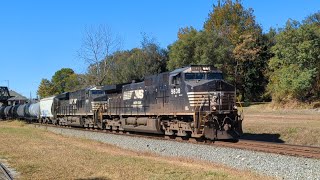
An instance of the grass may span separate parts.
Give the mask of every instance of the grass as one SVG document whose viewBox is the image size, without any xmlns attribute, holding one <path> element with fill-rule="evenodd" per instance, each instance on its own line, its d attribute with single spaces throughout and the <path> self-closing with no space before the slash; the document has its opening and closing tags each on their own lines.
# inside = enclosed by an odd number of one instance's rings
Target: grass
<svg viewBox="0 0 320 180">
<path fill-rule="evenodd" d="M 244 108 L 244 112 L 245 118 L 243 123 L 244 133 L 245 133 L 244 138 L 255 138 L 260 140 L 282 142 L 290 144 L 320 146 L 320 111 L 313 109 L 273 109 L 267 104 L 262 104 L 258 105 L 254 105 Z"/>
<path fill-rule="evenodd" d="M 0 158 L 5 160 L 20 174 L 18 179 L 129 179 L 225 179 L 265 179 L 266 177 L 259 176 L 247 171 L 240 171 L 208 163 L 185 159 L 162 157 L 151 154 L 130 151 L 106 144 L 89 140 L 62 136 L 43 130 L 34 128 L 18 121 L 6 122 L 0 121 Z"/>
</svg>

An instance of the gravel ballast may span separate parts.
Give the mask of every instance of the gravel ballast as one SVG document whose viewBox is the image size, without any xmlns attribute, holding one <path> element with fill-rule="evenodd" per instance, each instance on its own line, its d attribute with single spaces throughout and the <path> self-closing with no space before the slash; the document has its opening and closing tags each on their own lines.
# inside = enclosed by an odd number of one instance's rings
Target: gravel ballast
<svg viewBox="0 0 320 180">
<path fill-rule="evenodd" d="M 109 144 L 115 145 L 122 148 L 137 151 L 155 153 L 161 155 L 197 159 L 223 165 L 242 170 L 248 170 L 270 176 L 286 179 L 320 179 L 320 160 L 289 156 L 252 151 L 228 148 L 198 144 L 187 143 L 163 140 L 157 140 L 146 138 L 136 137 L 87 131 L 82 131 L 74 129 L 61 128 L 51 127 L 37 126 L 58 134 L 95 140 Z"/>
</svg>

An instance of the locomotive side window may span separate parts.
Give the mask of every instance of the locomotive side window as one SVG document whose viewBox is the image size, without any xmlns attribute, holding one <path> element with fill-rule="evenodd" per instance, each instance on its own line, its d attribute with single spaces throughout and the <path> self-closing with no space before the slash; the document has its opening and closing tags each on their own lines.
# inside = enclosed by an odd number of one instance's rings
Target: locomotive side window
<svg viewBox="0 0 320 180">
<path fill-rule="evenodd" d="M 174 85 L 179 85 L 181 81 L 181 74 L 180 73 L 172 77 L 171 78 L 171 84 Z"/>
<path fill-rule="evenodd" d="M 185 80 L 189 80 L 200 79 L 205 79 L 205 73 L 185 73 Z"/>
<path fill-rule="evenodd" d="M 104 94 L 104 91 L 98 90 L 91 90 L 91 94 L 94 95 L 99 95 Z"/>
</svg>

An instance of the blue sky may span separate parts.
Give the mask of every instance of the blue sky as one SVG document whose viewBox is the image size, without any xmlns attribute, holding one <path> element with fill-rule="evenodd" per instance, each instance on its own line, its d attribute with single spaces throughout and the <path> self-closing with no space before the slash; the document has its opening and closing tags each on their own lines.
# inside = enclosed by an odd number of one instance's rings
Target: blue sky
<svg viewBox="0 0 320 180">
<path fill-rule="evenodd" d="M 56 71 L 64 67 L 72 68 L 78 73 L 84 73 L 87 65 L 77 58 L 77 52 L 80 48 L 84 30 L 86 26 L 104 24 L 110 27 L 113 33 L 119 35 L 123 41 L 122 49 L 129 49 L 140 46 L 142 32 L 156 39 L 162 47 L 166 47 L 177 39 L 178 28 L 189 26 L 201 29 L 215 1 L 211 0 L 152 0 L 119 0 L 115 1 L 93 0 L 64 1 L 60 0 L 42 1 L 31 0 L 27 1 L 17 0 L 13 1 L 5 0 L 0 2 L 0 56 L 1 68 L 0 85 L 6 85 L 9 79 L 10 88 L 28 97 L 31 93 L 35 98 L 38 86 L 42 78 L 50 79 Z M 242 0 L 245 8 L 253 8 L 258 23 L 267 31 L 271 27 L 281 28 L 289 18 L 301 21 L 307 16 L 320 10 L 320 0 L 270 0 L 266 1 L 250 0 Z"/>
</svg>

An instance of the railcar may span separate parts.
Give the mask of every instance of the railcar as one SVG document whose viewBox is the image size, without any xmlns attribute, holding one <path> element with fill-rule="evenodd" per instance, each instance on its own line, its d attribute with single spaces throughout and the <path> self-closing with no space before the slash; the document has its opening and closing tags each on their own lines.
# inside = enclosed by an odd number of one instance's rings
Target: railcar
<svg viewBox="0 0 320 180">
<path fill-rule="evenodd" d="M 0 109 L 0 119 L 5 119 L 5 110 L 6 106 L 1 106 Z"/>
<path fill-rule="evenodd" d="M 21 119 L 24 119 L 25 115 L 25 110 L 26 104 L 22 104 L 18 107 L 17 112 L 17 117 Z"/>
<path fill-rule="evenodd" d="M 57 104 L 57 98 L 55 96 L 51 96 L 53 97 L 44 98 L 40 100 L 40 122 L 45 123 L 51 123 L 56 124 L 57 122 L 55 113 L 54 113 L 56 109 L 55 108 L 55 104 Z"/>
<path fill-rule="evenodd" d="M 6 106 L 4 110 L 5 119 L 9 119 L 12 117 L 11 108 L 12 110 L 13 106 Z"/>
</svg>

